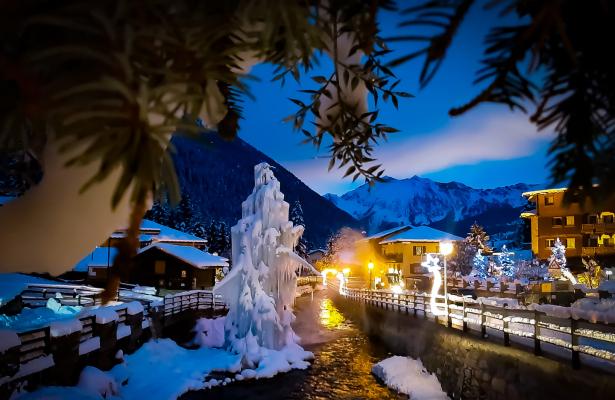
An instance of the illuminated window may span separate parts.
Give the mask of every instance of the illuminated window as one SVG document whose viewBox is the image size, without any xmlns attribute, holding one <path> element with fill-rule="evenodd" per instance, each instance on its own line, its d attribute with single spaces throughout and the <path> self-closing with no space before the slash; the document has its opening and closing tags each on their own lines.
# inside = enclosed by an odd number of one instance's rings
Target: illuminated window
<svg viewBox="0 0 615 400">
<path fill-rule="evenodd" d="M 414 246 L 413 249 L 413 255 L 418 256 L 422 255 L 426 253 L 426 246 Z"/>
<path fill-rule="evenodd" d="M 554 247 L 555 243 L 555 239 L 546 239 L 546 248 L 550 248 Z"/>
<path fill-rule="evenodd" d="M 574 216 L 566 216 L 566 226 L 573 226 L 575 224 L 575 220 Z"/>
<path fill-rule="evenodd" d="M 544 203 L 546 206 L 553 205 L 554 203 L 554 196 L 552 195 L 546 195 L 544 199 Z"/>
<path fill-rule="evenodd" d="M 164 260 L 156 260 L 155 263 L 155 274 L 165 274 L 166 266 L 166 264 Z"/>
<path fill-rule="evenodd" d="M 563 218 L 561 217 L 553 217 L 552 220 L 552 226 L 557 227 L 561 227 L 563 223 Z"/>
<path fill-rule="evenodd" d="M 186 278 L 187 276 L 187 272 L 186 270 L 182 270 L 181 273 L 181 278 Z"/>
<path fill-rule="evenodd" d="M 575 238 L 567 238 L 566 241 L 566 248 L 570 249 L 574 249 L 575 247 Z"/>
</svg>

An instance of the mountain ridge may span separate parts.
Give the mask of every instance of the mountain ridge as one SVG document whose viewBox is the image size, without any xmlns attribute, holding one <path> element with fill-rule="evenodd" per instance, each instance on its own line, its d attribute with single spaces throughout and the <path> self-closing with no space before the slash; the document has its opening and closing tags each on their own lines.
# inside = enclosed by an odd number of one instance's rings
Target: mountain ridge
<svg viewBox="0 0 615 400">
<path fill-rule="evenodd" d="M 398 225 L 427 225 L 459 235 L 465 236 L 469 227 L 475 220 L 484 225 L 489 232 L 497 233 L 514 230 L 518 222 L 520 211 L 526 207 L 527 201 L 520 195 L 524 192 L 537 189 L 542 185 L 521 183 L 486 189 L 477 189 L 457 181 L 445 182 L 438 182 L 415 175 L 409 178 L 401 179 L 386 177 L 384 183 L 378 183 L 372 188 L 365 184 L 340 196 L 328 193 L 323 196 L 339 208 L 344 210 L 366 226 L 369 234 Z"/>
</svg>

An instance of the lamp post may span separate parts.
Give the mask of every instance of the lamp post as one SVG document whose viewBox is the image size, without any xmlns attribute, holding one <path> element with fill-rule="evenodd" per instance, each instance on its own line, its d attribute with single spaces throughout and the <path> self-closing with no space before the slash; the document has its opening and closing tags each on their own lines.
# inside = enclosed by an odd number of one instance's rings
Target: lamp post
<svg viewBox="0 0 615 400">
<path fill-rule="evenodd" d="M 370 260 L 368 264 L 369 276 L 369 288 L 371 291 L 372 287 L 372 271 L 374 267 L 374 263 Z"/>
<path fill-rule="evenodd" d="M 440 242 L 440 252 L 443 256 L 444 262 L 444 287 L 445 307 L 447 318 L 450 322 L 448 305 L 447 286 L 447 256 L 451 254 L 453 250 L 453 246 L 452 242 Z"/>
</svg>

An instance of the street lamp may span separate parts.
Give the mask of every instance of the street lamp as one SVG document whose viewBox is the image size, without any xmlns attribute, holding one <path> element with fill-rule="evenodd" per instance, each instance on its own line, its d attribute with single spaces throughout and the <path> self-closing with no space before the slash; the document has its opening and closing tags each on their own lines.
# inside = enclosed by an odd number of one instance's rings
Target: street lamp
<svg viewBox="0 0 615 400">
<path fill-rule="evenodd" d="M 440 242 L 440 252 L 443 256 L 444 262 L 444 288 L 445 304 L 445 308 L 447 316 L 448 321 L 450 321 L 449 314 L 448 304 L 447 287 L 447 256 L 451 254 L 453 250 L 453 242 Z"/>
<path fill-rule="evenodd" d="M 374 263 L 371 261 L 370 260 L 368 264 L 369 276 L 369 288 L 371 291 L 372 287 L 372 271 L 374 267 Z"/>
</svg>

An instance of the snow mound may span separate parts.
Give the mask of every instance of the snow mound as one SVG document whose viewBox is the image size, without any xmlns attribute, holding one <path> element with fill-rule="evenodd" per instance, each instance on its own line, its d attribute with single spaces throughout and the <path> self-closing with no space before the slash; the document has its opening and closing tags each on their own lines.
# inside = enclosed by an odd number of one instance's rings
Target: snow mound
<svg viewBox="0 0 615 400">
<path fill-rule="evenodd" d="M 118 386 L 116 381 L 108 374 L 92 366 L 86 366 L 82 371 L 80 375 L 79 382 L 77 386 L 83 390 L 94 395 L 98 394 L 105 398 L 118 395 Z"/>
<path fill-rule="evenodd" d="M 198 319 L 193 330 L 195 332 L 195 336 L 191 344 L 201 347 L 215 347 L 219 348 L 224 346 L 225 340 L 224 331 L 225 321 L 225 317 L 221 317 L 213 319 L 203 318 Z"/>
<path fill-rule="evenodd" d="M 423 366 L 421 361 L 407 357 L 397 356 L 393 356 L 377 363 L 372 368 L 372 373 L 382 380 L 388 387 L 402 393 L 409 395 L 410 399 L 415 400 L 431 400 L 450 399 L 443 390 L 437 378 L 434 374 L 430 374 Z"/>
</svg>

